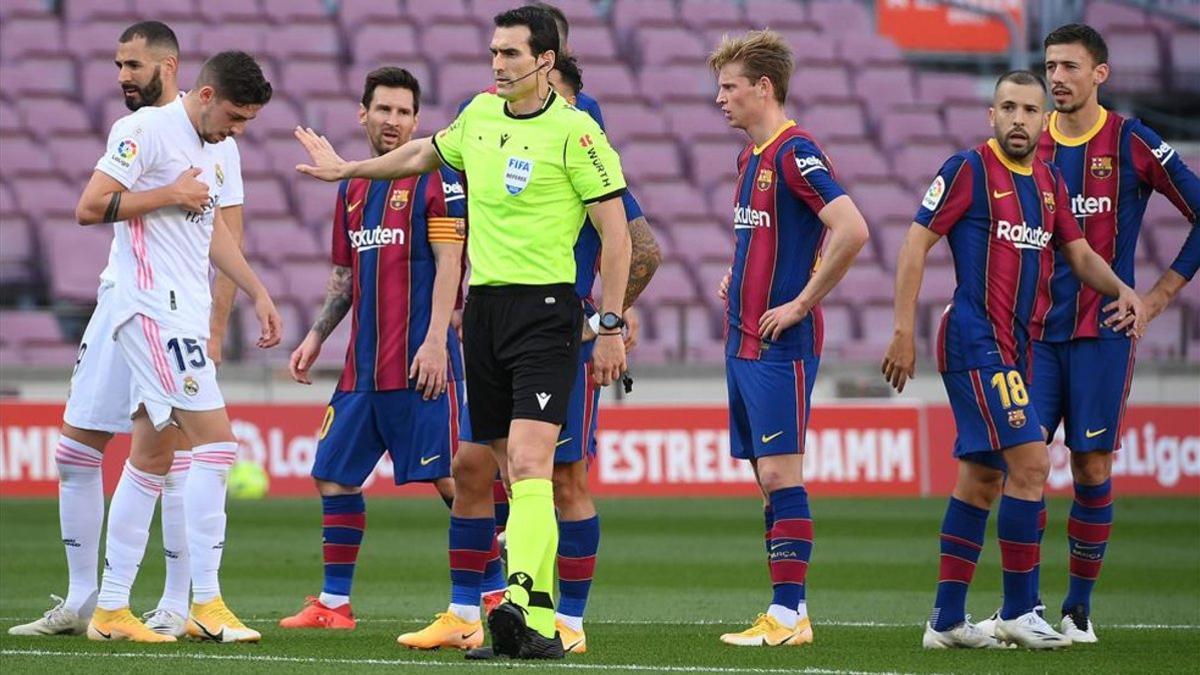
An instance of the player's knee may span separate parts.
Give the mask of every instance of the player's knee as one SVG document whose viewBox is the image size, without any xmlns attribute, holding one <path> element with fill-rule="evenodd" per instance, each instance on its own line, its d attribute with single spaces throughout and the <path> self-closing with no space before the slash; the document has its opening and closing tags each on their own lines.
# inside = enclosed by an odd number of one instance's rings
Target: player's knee
<svg viewBox="0 0 1200 675">
<path fill-rule="evenodd" d="M 331 497 L 335 496 L 356 494 L 362 492 L 361 487 L 345 485 L 330 481 L 314 478 L 314 482 L 319 494 L 324 497 Z"/>
<path fill-rule="evenodd" d="M 509 476 L 510 482 L 514 483 L 521 480 L 530 479 L 542 479 L 551 478 L 553 470 L 552 458 L 542 456 L 538 453 L 532 452 L 514 452 L 510 449 L 508 460 Z"/>
<path fill-rule="evenodd" d="M 1024 457 L 1020 463 L 1010 462 L 1007 480 L 1017 488 L 1033 488 L 1043 486 L 1049 475 L 1050 465 L 1048 456 L 1038 456 L 1036 457 Z"/>
<path fill-rule="evenodd" d="M 586 471 L 578 471 L 575 464 L 561 464 L 555 466 L 552 478 L 555 505 L 559 510 L 569 508 L 587 498 L 589 494 Z"/>
<path fill-rule="evenodd" d="M 1112 466 L 1112 456 L 1110 452 L 1097 451 L 1091 452 L 1071 453 L 1072 472 L 1075 481 L 1087 485 L 1098 485 L 1111 478 Z"/>
</svg>

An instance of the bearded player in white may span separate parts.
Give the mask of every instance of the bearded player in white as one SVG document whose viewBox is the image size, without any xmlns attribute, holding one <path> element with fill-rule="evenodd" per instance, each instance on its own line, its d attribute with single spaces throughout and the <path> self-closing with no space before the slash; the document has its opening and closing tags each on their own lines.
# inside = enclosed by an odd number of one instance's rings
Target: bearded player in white
<svg viewBox="0 0 1200 675">
<path fill-rule="evenodd" d="M 59 507 L 61 531 L 68 564 L 69 582 L 66 599 L 51 595 L 57 604 L 36 621 L 12 627 L 8 632 L 16 636 L 84 634 L 97 597 L 99 545 L 105 509 L 101 468 L 103 452 L 115 433 L 130 433 L 129 398 L 130 373 L 112 336 L 117 307 L 111 289 L 115 281 L 118 252 L 114 239 L 108 265 L 101 274 L 96 307 L 84 333 L 71 382 L 56 457 L 59 479 Z M 166 574 L 163 593 L 155 609 L 145 614 L 146 625 L 157 632 L 181 637 L 185 634 L 190 588 L 189 560 L 185 536 L 183 491 L 192 456 L 189 450 L 179 450 L 174 456 L 164 451 L 135 461 L 153 474 L 168 470 L 162 492 L 162 527 Z M 160 21 L 146 21 L 132 24 L 120 35 L 114 59 L 126 106 L 133 112 L 148 106 L 164 106 L 178 99 L 179 43 L 173 31 Z M 222 218 L 235 238 L 241 242 L 243 191 L 238 148 L 233 137 L 214 146 L 223 154 L 214 170 Z M 219 366 L 221 346 L 236 289 L 228 278 L 220 274 L 214 283 L 209 358 Z M 208 200 L 208 187 L 189 175 L 177 181 L 177 205 Z M 164 437 L 164 442 L 177 448 L 184 439 Z"/>
<path fill-rule="evenodd" d="M 221 156 L 214 144 L 242 132 L 273 93 L 256 62 L 245 52 L 219 53 L 204 64 L 193 91 L 164 107 L 144 108 L 114 124 L 107 149 L 75 209 L 80 224 L 115 223 L 114 333 L 113 337 L 131 377 L 132 450 L 110 504 L 102 584 L 87 632 L 90 639 L 172 643 L 176 637 L 152 632 L 129 610 L 129 593 L 145 550 L 155 504 L 164 482 L 161 455 L 173 452 L 166 427 L 174 421 L 193 445 L 192 461 L 184 493 L 185 516 L 193 599 L 186 631 L 192 637 L 223 642 L 258 641 L 260 634 L 244 625 L 222 602 L 218 577 L 225 530 L 225 481 L 238 449 L 215 377 L 215 367 L 206 353 L 212 299 L 208 281 L 209 260 L 251 298 L 262 328 L 258 345 L 266 349 L 280 342 L 280 318 L 265 288 L 247 264 L 221 216 L 217 168 Z M 207 198 L 179 201 L 177 186 L 187 175 L 206 186 Z"/>
</svg>

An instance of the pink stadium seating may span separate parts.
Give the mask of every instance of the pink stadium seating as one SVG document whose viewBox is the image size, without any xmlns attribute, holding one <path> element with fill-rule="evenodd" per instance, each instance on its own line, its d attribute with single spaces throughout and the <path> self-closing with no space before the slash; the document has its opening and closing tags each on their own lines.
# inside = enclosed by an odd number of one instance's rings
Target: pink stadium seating
<svg viewBox="0 0 1200 675">
<path fill-rule="evenodd" d="M 63 31 L 60 22 L 51 17 L 43 15 L 6 20 L 0 31 L 0 56 L 6 61 L 13 61 L 20 57 L 38 54 L 53 54 L 59 50 L 63 39 Z"/>
<path fill-rule="evenodd" d="M 694 33 L 682 27 L 644 27 L 638 29 L 637 36 L 642 48 L 642 68 L 663 66 L 673 62 L 692 64 L 703 63 L 707 55 L 707 48 Z"/>
<path fill-rule="evenodd" d="M 14 213 L 0 213 L 0 284 L 28 284 L 34 280 L 32 265 L 37 251 L 32 229 L 26 219 Z"/>
<path fill-rule="evenodd" d="M 636 2 L 619 2 L 613 3 L 612 19 L 615 27 L 621 31 L 627 31 L 637 27 L 646 26 L 677 26 L 678 20 L 675 10 L 674 3 L 669 0 L 640 0 Z"/>
<path fill-rule="evenodd" d="M 810 5 L 810 15 L 813 21 L 825 31 L 837 34 L 868 33 L 872 31 L 872 21 L 864 4 L 850 0 L 815 0 Z"/>
<path fill-rule="evenodd" d="M 128 0 L 73 0 L 62 3 L 64 20 L 69 24 L 82 23 L 99 20 L 120 19 L 130 18 L 133 14 L 133 4 Z"/>
<path fill-rule="evenodd" d="M 372 20 L 370 23 L 353 30 L 349 43 L 353 58 L 356 63 L 370 65 L 392 63 L 409 59 L 421 59 L 423 52 L 417 38 L 416 26 L 406 20 L 387 21 Z"/>
</svg>

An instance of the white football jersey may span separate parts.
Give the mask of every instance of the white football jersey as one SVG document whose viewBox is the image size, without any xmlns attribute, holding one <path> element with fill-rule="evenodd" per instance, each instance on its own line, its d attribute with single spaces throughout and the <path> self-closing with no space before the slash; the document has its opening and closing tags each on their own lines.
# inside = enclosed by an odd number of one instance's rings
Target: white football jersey
<svg viewBox="0 0 1200 675">
<path fill-rule="evenodd" d="M 202 170 L 196 179 L 209 186 L 209 201 L 203 214 L 192 214 L 172 205 L 130 220 L 115 223 L 109 268 L 105 271 L 113 285 L 119 307 L 118 325 L 135 314 L 144 314 L 162 324 L 208 338 L 211 301 L 208 272 L 214 213 L 221 205 L 221 189 L 229 177 L 220 165 L 224 156 L 215 145 L 203 142 L 189 119 L 181 99 L 162 107 L 146 107 L 116 122 L 110 132 L 105 155 L 97 162 L 96 169 L 112 177 L 133 193 L 172 185 L 184 171 L 192 167 Z"/>
<path fill-rule="evenodd" d="M 213 146 L 221 156 L 213 172 L 219 189 L 220 207 L 224 208 L 244 205 L 244 187 L 241 172 L 240 151 L 233 136 Z M 115 284 L 116 274 L 114 265 L 117 257 L 116 241 L 114 237 L 106 266 L 100 275 L 100 290 Z M 125 118 L 115 123 L 108 140 L 110 149 L 113 141 L 112 133 L 116 131 Z"/>
</svg>

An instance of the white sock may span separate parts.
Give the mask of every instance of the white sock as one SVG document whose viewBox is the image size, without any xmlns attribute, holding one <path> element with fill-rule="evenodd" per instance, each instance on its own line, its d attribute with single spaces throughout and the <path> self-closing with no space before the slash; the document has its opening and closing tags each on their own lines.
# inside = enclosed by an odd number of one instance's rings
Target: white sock
<svg viewBox="0 0 1200 675">
<path fill-rule="evenodd" d="M 781 624 L 786 627 L 795 627 L 797 620 L 797 611 L 780 605 L 770 604 L 767 614 L 775 619 Z"/>
<path fill-rule="evenodd" d="M 165 558 L 165 580 L 163 594 L 156 608 L 172 611 L 184 617 L 188 615 L 190 584 L 189 556 L 187 546 L 184 495 L 187 476 L 191 465 L 191 451 L 177 451 L 163 487 L 161 512 L 163 545 Z"/>
<path fill-rule="evenodd" d="M 808 617 L 807 605 L 805 600 L 801 600 L 798 605 L 796 612 L 797 620 L 800 620 Z"/>
<path fill-rule="evenodd" d="M 331 609 L 335 609 L 349 603 L 349 596 L 321 592 L 318 599 L 321 604 Z"/>
<path fill-rule="evenodd" d="M 61 534 L 66 553 L 69 575 L 69 586 L 65 606 L 82 617 L 88 617 L 93 611 L 97 594 L 99 547 L 104 515 L 104 499 L 101 464 L 103 455 L 100 451 L 60 435 L 55 457 L 59 478 L 59 511 Z"/>
<path fill-rule="evenodd" d="M 129 606 L 130 590 L 144 555 L 157 500 L 162 490 L 164 477 L 139 470 L 127 460 L 111 502 L 105 544 L 105 566 L 97 606 L 106 610 L 114 610 Z"/>
<path fill-rule="evenodd" d="M 229 441 L 193 447 L 192 461 L 185 488 L 186 534 L 189 552 L 193 597 L 194 603 L 206 603 L 220 596 L 219 572 L 225 537 L 226 520 L 225 505 L 227 475 L 237 456 L 237 442 Z"/>
<path fill-rule="evenodd" d="M 572 630 L 577 632 L 582 631 L 583 618 L 571 616 L 559 613 L 556 613 L 556 620 L 560 621 Z"/>
<path fill-rule="evenodd" d="M 480 610 L 479 606 L 470 606 L 451 603 L 449 606 L 449 611 L 467 622 L 475 622 L 480 620 Z"/>
</svg>

